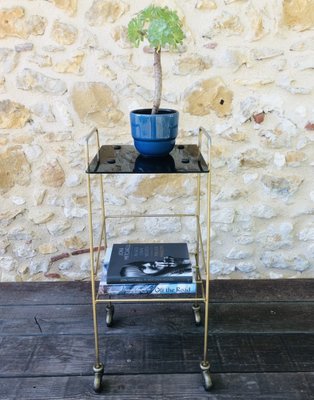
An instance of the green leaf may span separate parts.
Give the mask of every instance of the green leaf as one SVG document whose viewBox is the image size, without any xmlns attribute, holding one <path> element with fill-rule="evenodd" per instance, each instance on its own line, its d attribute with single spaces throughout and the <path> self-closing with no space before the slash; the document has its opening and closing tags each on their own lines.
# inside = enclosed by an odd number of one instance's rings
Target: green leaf
<svg viewBox="0 0 314 400">
<path fill-rule="evenodd" d="M 182 24 L 176 12 L 176 11 L 171 10 L 167 7 L 159 7 L 151 5 L 140 12 L 128 23 L 128 37 L 130 41 L 137 48 L 142 40 L 147 39 L 151 47 L 160 49 L 162 47 L 168 46 L 175 49 L 180 44 L 181 44 L 185 36 L 182 29 Z"/>
<path fill-rule="evenodd" d="M 128 38 L 132 44 L 136 47 L 138 47 L 140 42 L 144 40 L 145 34 L 143 27 L 143 22 L 138 18 L 134 18 L 129 22 L 128 27 Z"/>
</svg>

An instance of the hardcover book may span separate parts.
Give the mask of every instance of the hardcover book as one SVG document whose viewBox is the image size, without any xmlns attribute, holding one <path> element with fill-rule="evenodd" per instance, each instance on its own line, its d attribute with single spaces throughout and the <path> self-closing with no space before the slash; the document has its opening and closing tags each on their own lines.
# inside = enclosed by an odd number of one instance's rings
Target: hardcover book
<svg viewBox="0 0 314 400">
<path fill-rule="evenodd" d="M 192 283 L 192 267 L 186 243 L 143 243 L 138 244 L 114 244 L 112 248 L 107 274 L 107 284 L 113 284 L 138 283 Z"/>
<path fill-rule="evenodd" d="M 196 292 L 196 283 L 157 283 L 151 284 L 147 283 L 123 284 L 107 284 L 107 272 L 112 251 L 112 247 L 108 247 L 106 251 L 104 260 L 103 265 L 103 269 L 100 283 L 98 293 L 100 295 L 134 295 L 143 294 L 162 295 L 195 294 Z"/>
</svg>

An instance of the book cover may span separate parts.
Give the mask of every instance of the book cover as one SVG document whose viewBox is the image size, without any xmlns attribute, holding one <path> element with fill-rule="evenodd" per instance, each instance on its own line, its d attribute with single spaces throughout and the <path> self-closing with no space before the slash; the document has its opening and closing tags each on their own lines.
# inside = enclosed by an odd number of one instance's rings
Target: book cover
<svg viewBox="0 0 314 400">
<path fill-rule="evenodd" d="M 113 284 L 136 283 L 160 283 L 165 282 L 184 283 L 192 283 L 192 268 L 186 243 L 149 243 L 131 244 L 114 244 L 112 248 L 107 274 L 107 284 Z"/>
<path fill-rule="evenodd" d="M 143 294 L 162 295 L 195 294 L 196 292 L 196 283 L 157 283 L 151 284 L 147 283 L 125 284 L 107 284 L 107 272 L 112 251 L 111 247 L 107 248 L 103 264 L 103 269 L 100 283 L 98 293 L 100 295 L 134 295 Z"/>
</svg>

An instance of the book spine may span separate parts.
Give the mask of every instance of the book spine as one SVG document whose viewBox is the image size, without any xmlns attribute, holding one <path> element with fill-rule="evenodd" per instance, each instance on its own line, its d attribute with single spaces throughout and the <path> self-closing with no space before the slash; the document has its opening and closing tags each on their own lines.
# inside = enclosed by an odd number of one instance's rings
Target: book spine
<svg viewBox="0 0 314 400">
<path fill-rule="evenodd" d="M 196 283 L 186 284 L 168 284 L 162 283 L 157 285 L 146 284 L 126 285 L 105 285 L 100 287 L 100 293 L 103 294 L 121 295 L 132 294 L 151 294 L 158 295 L 192 294 L 196 292 Z"/>
<path fill-rule="evenodd" d="M 142 276 L 143 277 L 129 277 L 125 278 L 121 277 L 117 277 L 113 276 L 110 277 L 109 278 L 107 274 L 107 283 L 110 284 L 147 284 L 170 283 L 192 283 L 193 281 L 192 276 L 172 276 L 174 277 L 168 276 L 161 276 L 151 277 L 147 276 L 147 278 Z"/>
</svg>

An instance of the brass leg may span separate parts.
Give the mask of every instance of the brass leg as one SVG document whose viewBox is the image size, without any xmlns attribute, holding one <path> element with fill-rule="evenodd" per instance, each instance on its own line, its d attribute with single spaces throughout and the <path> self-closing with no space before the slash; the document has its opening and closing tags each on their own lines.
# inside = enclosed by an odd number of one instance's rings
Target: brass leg
<svg viewBox="0 0 314 400">
<path fill-rule="evenodd" d="M 205 299 L 204 304 L 205 310 L 204 333 L 204 355 L 203 360 L 200 365 L 202 373 L 204 380 L 204 387 L 206 391 L 210 390 L 212 383 L 209 371 L 210 369 L 210 364 L 208 360 L 208 339 L 209 317 L 209 293 L 210 271 L 210 236 L 211 228 L 210 224 L 211 220 L 211 181 L 210 160 L 211 144 L 209 141 L 210 145 L 208 155 L 208 160 L 209 172 L 207 176 L 207 224 L 206 255 L 205 272 L 206 276 L 205 289 Z"/>
<path fill-rule="evenodd" d="M 201 277 L 199 268 L 200 264 L 199 265 L 200 239 L 200 232 L 199 228 L 200 222 L 200 209 L 201 187 L 201 177 L 199 173 L 197 176 L 197 184 L 196 207 L 196 252 L 195 256 L 196 260 L 196 265 L 197 267 L 195 277 L 196 281 L 201 281 Z M 197 301 L 193 304 L 192 308 L 194 313 L 195 323 L 198 327 L 201 323 L 201 319 L 200 306 Z M 196 290 L 196 294 L 198 298 L 199 295 L 199 283 L 197 283 Z M 200 134 L 199 137 L 199 141 L 198 145 L 199 149 L 201 145 L 200 140 Z"/>
<path fill-rule="evenodd" d="M 94 332 L 95 354 L 95 364 L 93 368 L 95 374 L 94 383 L 94 391 L 101 391 L 101 382 L 104 368 L 102 363 L 100 362 L 99 351 L 99 342 L 98 333 L 97 314 L 96 292 L 95 283 L 95 276 L 96 272 L 95 270 L 94 249 L 93 230 L 92 207 L 92 200 L 91 185 L 90 176 L 91 175 L 87 174 L 87 184 L 88 206 L 88 220 L 89 232 L 90 254 L 90 262 L 91 280 L 92 302 L 93 320 Z M 89 160 L 89 150 L 87 144 L 86 149 L 86 153 L 87 167 Z"/>
<path fill-rule="evenodd" d="M 92 220 L 91 191 L 90 178 L 87 174 L 88 190 L 88 195 L 89 217 L 89 230 L 90 252 L 90 260 L 91 278 L 92 300 L 93 318 L 94 330 L 95 350 L 96 360 L 95 365 L 97 366 L 101 365 L 99 358 L 98 330 L 97 318 L 96 299 L 95 276 L 94 254 L 93 247 L 93 224 Z"/>
</svg>

